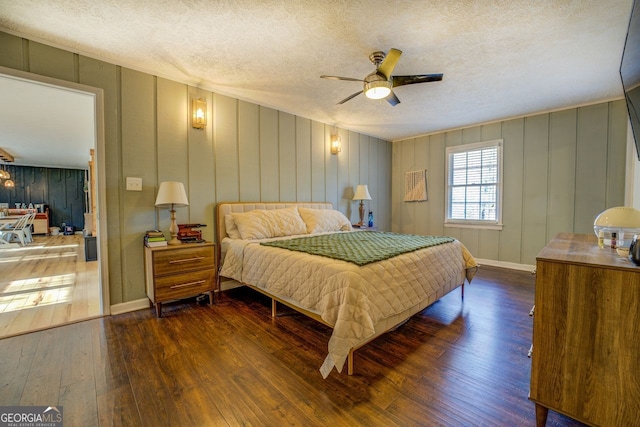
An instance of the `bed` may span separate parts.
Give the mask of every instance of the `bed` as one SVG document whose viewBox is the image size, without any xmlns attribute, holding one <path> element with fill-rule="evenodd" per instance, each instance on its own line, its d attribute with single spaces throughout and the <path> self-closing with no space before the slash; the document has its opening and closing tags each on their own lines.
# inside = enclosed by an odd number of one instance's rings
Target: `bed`
<svg viewBox="0 0 640 427">
<path fill-rule="evenodd" d="M 234 280 L 270 297 L 272 301 L 272 316 L 276 316 L 277 302 L 282 303 L 332 328 L 327 355 L 319 371 L 325 379 L 334 368 L 341 373 L 346 362 L 348 375 L 352 375 L 354 351 L 379 336 L 401 324 L 446 294 L 459 287 L 463 296 L 465 279 L 470 282 L 477 268 L 475 260 L 461 242 L 455 239 L 436 237 L 426 242 L 427 237 L 378 232 L 353 230 L 347 218 L 328 203 L 219 203 L 216 210 L 216 237 L 219 277 Z M 352 241 L 344 251 L 349 252 L 367 252 L 366 260 L 350 259 L 348 255 L 323 253 L 340 247 L 345 240 Z M 397 242 L 385 243 L 387 239 L 407 240 L 407 244 L 417 244 L 415 248 L 399 255 L 377 253 L 396 250 Z M 364 240 L 382 243 L 371 251 L 366 251 Z M 298 248 L 299 242 L 312 246 L 303 250 L 320 250 L 310 254 Z"/>
</svg>

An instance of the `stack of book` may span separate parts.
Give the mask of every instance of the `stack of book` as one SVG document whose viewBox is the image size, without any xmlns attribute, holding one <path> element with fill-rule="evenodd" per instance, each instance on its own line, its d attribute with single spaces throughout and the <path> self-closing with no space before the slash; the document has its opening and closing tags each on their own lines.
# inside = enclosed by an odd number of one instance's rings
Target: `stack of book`
<svg viewBox="0 0 640 427">
<path fill-rule="evenodd" d="M 144 240 L 144 244 L 148 247 L 152 247 L 167 246 L 167 242 L 163 233 L 158 230 L 150 230 L 145 233 Z"/>
</svg>

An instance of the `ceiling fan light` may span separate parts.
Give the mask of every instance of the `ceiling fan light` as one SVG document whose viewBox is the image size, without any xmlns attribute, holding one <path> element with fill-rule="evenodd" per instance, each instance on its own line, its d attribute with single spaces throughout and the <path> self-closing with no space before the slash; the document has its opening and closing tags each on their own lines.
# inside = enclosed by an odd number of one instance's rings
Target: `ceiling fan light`
<svg viewBox="0 0 640 427">
<path fill-rule="evenodd" d="M 9 179 L 5 181 L 4 186 L 7 188 L 11 188 L 15 187 L 15 184 L 13 180 Z"/>
<path fill-rule="evenodd" d="M 386 97 L 391 93 L 390 82 L 386 80 L 379 80 L 365 83 L 365 96 L 370 99 L 382 99 Z"/>
</svg>

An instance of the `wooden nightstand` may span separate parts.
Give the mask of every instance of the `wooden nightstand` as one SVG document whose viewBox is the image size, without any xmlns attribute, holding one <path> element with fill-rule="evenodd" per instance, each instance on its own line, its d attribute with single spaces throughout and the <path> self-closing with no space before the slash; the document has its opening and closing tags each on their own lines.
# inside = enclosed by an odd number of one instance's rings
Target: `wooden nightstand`
<svg viewBox="0 0 640 427">
<path fill-rule="evenodd" d="M 215 247 L 212 242 L 203 243 L 183 244 L 178 246 L 144 247 L 145 255 L 145 276 L 147 296 L 156 307 L 156 315 L 161 318 L 162 303 L 198 295 L 202 293 L 209 293 L 211 305 L 213 302 L 216 279 Z"/>
</svg>

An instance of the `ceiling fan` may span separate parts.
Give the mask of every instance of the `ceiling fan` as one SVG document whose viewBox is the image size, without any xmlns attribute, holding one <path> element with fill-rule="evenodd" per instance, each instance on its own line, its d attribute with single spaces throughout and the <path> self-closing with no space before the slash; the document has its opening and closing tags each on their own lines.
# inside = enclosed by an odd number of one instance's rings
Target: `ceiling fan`
<svg viewBox="0 0 640 427">
<path fill-rule="evenodd" d="M 370 99 L 385 99 L 393 106 L 397 105 L 400 101 L 395 94 L 392 89 L 399 86 L 426 82 L 441 81 L 444 74 L 425 74 L 398 76 L 391 75 L 402 53 L 399 49 L 391 48 L 387 55 L 380 51 L 373 52 L 369 57 L 370 61 L 376 66 L 376 70 L 368 75 L 363 79 L 324 75 L 319 77 L 332 80 L 355 81 L 364 83 L 363 90 L 356 92 L 336 104 L 341 105 L 362 93 Z"/>
</svg>

